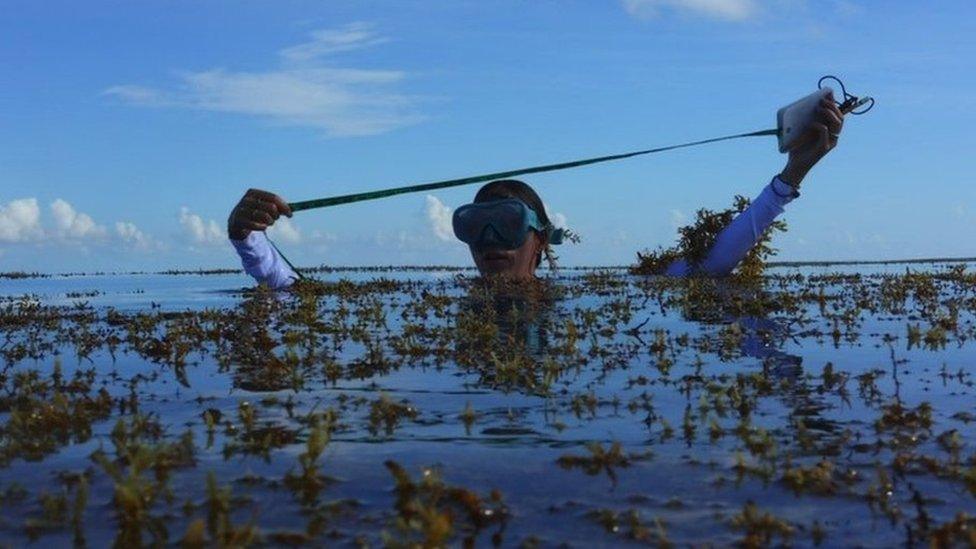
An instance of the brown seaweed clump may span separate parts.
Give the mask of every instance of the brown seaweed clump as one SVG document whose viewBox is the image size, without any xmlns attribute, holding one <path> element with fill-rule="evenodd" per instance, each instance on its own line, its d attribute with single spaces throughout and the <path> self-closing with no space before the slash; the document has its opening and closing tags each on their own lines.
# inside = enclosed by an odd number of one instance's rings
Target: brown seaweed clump
<svg viewBox="0 0 976 549">
<path fill-rule="evenodd" d="M 110 417 L 113 401 L 104 387 L 96 391 L 92 390 L 94 372 L 78 370 L 72 379 L 66 381 L 61 374 L 60 363 L 56 363 L 54 373 L 46 380 L 35 370 L 17 372 L 4 387 L 8 393 L 0 397 L 0 413 L 9 414 L 6 421 L 0 425 L 0 466 L 6 466 L 13 460 L 19 458 L 31 461 L 38 461 L 69 443 L 87 441 L 92 435 L 92 423 Z"/>
<path fill-rule="evenodd" d="M 445 547 L 457 534 L 463 536 L 465 546 L 472 546 L 477 537 L 483 529 L 494 524 L 500 525 L 493 539 L 496 546 L 501 542 L 501 533 L 508 519 L 509 513 L 500 492 L 493 490 L 486 499 L 465 488 L 446 485 L 435 469 L 424 468 L 420 480 L 414 481 L 403 467 L 394 461 L 388 461 L 384 463 L 396 480 L 396 516 L 394 526 L 400 536 L 396 537 L 387 534 L 386 545 L 392 547 Z"/>
</svg>

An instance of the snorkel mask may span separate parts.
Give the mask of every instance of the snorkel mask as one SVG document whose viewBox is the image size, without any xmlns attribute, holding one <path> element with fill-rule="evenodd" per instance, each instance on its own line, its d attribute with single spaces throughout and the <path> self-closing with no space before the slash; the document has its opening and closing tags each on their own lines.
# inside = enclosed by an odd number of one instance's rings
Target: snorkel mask
<svg viewBox="0 0 976 549">
<path fill-rule="evenodd" d="M 541 223 L 536 212 L 519 199 L 513 198 L 506 198 L 484 202 L 467 204 L 458 208 L 453 215 L 453 230 L 457 238 L 476 249 L 484 249 L 494 246 L 509 250 L 517 249 L 523 245 L 530 229 L 547 236 L 550 244 L 561 244 L 564 237 L 564 231 Z"/>
</svg>

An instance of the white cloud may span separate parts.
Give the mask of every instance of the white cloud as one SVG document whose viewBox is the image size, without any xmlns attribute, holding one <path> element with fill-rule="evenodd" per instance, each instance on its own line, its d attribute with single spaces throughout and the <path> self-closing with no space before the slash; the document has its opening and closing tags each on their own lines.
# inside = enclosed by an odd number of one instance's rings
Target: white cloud
<svg viewBox="0 0 976 549">
<path fill-rule="evenodd" d="M 320 231 L 321 230 L 313 230 L 309 236 L 309 240 L 312 250 L 318 253 L 324 253 L 330 251 L 339 240 L 337 235 L 333 233 Z"/>
<path fill-rule="evenodd" d="M 133 248 L 141 250 L 147 250 L 153 247 L 153 242 L 151 238 L 140 230 L 133 222 L 119 221 L 115 223 L 116 235 L 122 243 L 130 246 Z"/>
<path fill-rule="evenodd" d="M 871 233 L 860 231 L 850 228 L 840 228 L 833 225 L 830 227 L 835 230 L 832 236 L 835 244 L 832 248 L 834 252 L 845 247 L 858 253 L 864 253 L 865 249 L 875 253 L 880 250 L 889 250 L 893 249 L 891 244 L 884 236 L 877 232 Z"/>
<path fill-rule="evenodd" d="M 319 128 L 334 136 L 378 134 L 418 122 L 424 118 L 415 111 L 416 99 L 397 91 L 395 87 L 405 79 L 405 72 L 391 70 L 341 68 L 303 64 L 297 67 L 293 65 L 262 72 L 238 72 L 217 68 L 205 71 L 180 73 L 177 85 L 171 89 L 155 89 L 129 83 L 107 88 L 103 93 L 134 105 L 154 107 L 173 107 L 256 116 L 281 124 Z M 362 24 L 356 24 L 332 30 L 326 29 L 312 33 L 313 41 L 280 51 L 281 56 L 287 60 L 311 61 L 320 56 L 364 47 L 385 41 Z"/>
<path fill-rule="evenodd" d="M 559 212 L 555 212 L 548 217 L 550 217 L 550 221 L 555 228 L 559 228 L 568 229 L 568 219 L 564 214 Z"/>
<path fill-rule="evenodd" d="M 670 212 L 670 224 L 671 228 L 676 230 L 688 224 L 688 219 L 686 215 L 680 210 L 676 209 L 672 209 Z"/>
<path fill-rule="evenodd" d="M 630 238 L 629 234 L 626 230 L 622 229 L 617 229 L 610 238 L 611 245 L 616 246 L 622 246 L 629 242 Z"/>
<path fill-rule="evenodd" d="M 334 29 L 323 29 L 310 32 L 311 41 L 280 50 L 279 54 L 284 58 L 293 61 L 307 61 L 335 53 L 360 49 L 386 42 L 388 39 L 377 35 L 369 23 L 356 22 Z"/>
<path fill-rule="evenodd" d="M 113 96 L 126 102 L 143 106 L 165 106 L 168 104 L 161 91 L 137 85 L 118 85 L 105 89 L 102 94 Z"/>
<path fill-rule="evenodd" d="M 644 18 L 655 17 L 663 11 L 669 10 L 703 16 L 730 21 L 744 21 L 758 13 L 758 6 L 756 0 L 622 0 L 624 8 L 631 15 Z"/>
<path fill-rule="evenodd" d="M 325 232 L 318 230 L 313 230 L 310 236 L 313 242 L 330 243 L 338 241 L 338 236 L 333 233 Z"/>
<path fill-rule="evenodd" d="M 291 244 L 297 244 L 301 242 L 302 238 L 300 231 L 287 217 L 281 217 L 272 226 L 268 228 L 267 232 L 270 237 L 276 240 Z"/>
<path fill-rule="evenodd" d="M 436 237 L 442 241 L 454 241 L 454 236 L 452 222 L 452 210 L 436 197 L 428 194 L 425 199 L 425 212 L 427 221 L 431 230 Z"/>
<path fill-rule="evenodd" d="M 546 211 L 552 225 L 557 228 L 569 229 L 568 220 L 565 214 L 558 212 L 552 212 L 551 208 L 543 201 L 543 207 L 545 211 Z"/>
<path fill-rule="evenodd" d="M 80 240 L 88 238 L 100 238 L 106 236 L 106 228 L 96 224 L 89 215 L 76 211 L 72 205 L 66 201 L 59 198 L 50 204 L 50 208 L 56 227 L 56 235 L 61 238 L 75 240 Z"/>
<path fill-rule="evenodd" d="M 184 232 L 193 244 L 206 246 L 221 245 L 226 245 L 227 236 L 215 220 L 211 220 L 207 221 L 198 215 L 190 212 L 186 206 L 181 208 L 179 220 Z"/>
<path fill-rule="evenodd" d="M 39 239 L 44 235 L 40 222 L 40 209 L 35 198 L 15 199 L 5 205 L 0 204 L 0 241 L 7 242 L 21 242 L 30 240 Z"/>
</svg>

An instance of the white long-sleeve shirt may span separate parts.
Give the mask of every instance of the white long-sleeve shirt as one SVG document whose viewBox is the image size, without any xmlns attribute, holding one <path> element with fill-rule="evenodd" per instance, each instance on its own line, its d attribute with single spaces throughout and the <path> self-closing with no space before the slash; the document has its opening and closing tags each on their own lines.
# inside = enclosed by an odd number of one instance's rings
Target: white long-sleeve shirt
<svg viewBox="0 0 976 549">
<path fill-rule="evenodd" d="M 290 267 L 273 247 L 263 231 L 251 231 L 244 240 L 230 240 L 241 259 L 243 267 L 246 273 L 255 278 L 257 282 L 262 283 L 273 289 L 280 289 L 289 286 L 300 277 Z"/>
<path fill-rule="evenodd" d="M 758 241 L 776 217 L 784 211 L 784 206 L 800 195 L 793 187 L 774 177 L 747 209 L 740 213 L 717 237 L 714 245 L 700 265 L 697 271 L 714 276 L 727 276 Z M 291 285 L 299 277 L 273 247 L 264 232 L 251 231 L 244 240 L 230 240 L 241 258 L 245 272 L 273 289 L 280 289 Z M 665 271 L 668 276 L 689 276 L 693 271 L 685 260 L 678 260 Z"/>
</svg>

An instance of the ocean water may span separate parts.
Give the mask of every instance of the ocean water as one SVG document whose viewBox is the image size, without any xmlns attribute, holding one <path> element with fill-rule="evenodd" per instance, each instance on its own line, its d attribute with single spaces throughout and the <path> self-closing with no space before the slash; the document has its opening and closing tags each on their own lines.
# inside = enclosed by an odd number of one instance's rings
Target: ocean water
<svg viewBox="0 0 976 549">
<path fill-rule="evenodd" d="M 298 293 L 255 292 L 244 275 L 100 275 L 0 280 L 2 387 L 0 418 L 0 543 L 91 546 L 191 542 L 356 545 L 476 545 L 759 544 L 887 546 L 970 539 L 976 507 L 976 401 L 973 397 L 976 278 L 957 265 L 778 269 L 760 283 L 659 280 L 631 276 L 621 269 L 565 271 L 532 288 L 487 288 L 465 271 L 333 272 Z"/>
</svg>

